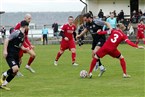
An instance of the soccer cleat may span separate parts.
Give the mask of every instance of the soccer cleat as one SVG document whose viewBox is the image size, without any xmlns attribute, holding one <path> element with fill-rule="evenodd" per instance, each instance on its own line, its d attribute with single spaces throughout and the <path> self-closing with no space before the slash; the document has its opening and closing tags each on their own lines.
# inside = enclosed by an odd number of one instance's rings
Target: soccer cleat
<svg viewBox="0 0 145 97">
<path fill-rule="evenodd" d="M 26 66 L 25 68 L 31 72 L 34 73 L 36 72 L 29 66 L 30 67 Z"/>
<path fill-rule="evenodd" d="M 92 73 L 89 73 L 88 76 L 90 78 L 92 78 Z"/>
<path fill-rule="evenodd" d="M 1 79 L 0 79 L 2 83 L 6 80 L 7 77 L 2 74 L 1 77 Z"/>
<path fill-rule="evenodd" d="M 75 63 L 71 64 L 74 66 L 78 66 L 80 64 Z"/>
<path fill-rule="evenodd" d="M 17 76 L 19 77 L 24 76 L 21 72 L 17 72 Z"/>
<path fill-rule="evenodd" d="M 94 71 L 97 71 L 99 67 L 99 65 L 97 61 L 95 68 L 94 67 Z"/>
<path fill-rule="evenodd" d="M 54 65 L 57 66 L 58 65 L 57 61 L 54 61 Z"/>
<path fill-rule="evenodd" d="M 8 91 L 11 89 L 5 86 L 7 85 L 3 85 L 1 86 L 0 87 L 0 88 Z"/>
<path fill-rule="evenodd" d="M 131 76 L 127 74 L 123 74 L 123 78 L 130 78 Z"/>
<path fill-rule="evenodd" d="M 106 70 L 105 68 L 99 71 L 101 72 L 98 74 L 98 77 L 101 77 Z"/>
</svg>

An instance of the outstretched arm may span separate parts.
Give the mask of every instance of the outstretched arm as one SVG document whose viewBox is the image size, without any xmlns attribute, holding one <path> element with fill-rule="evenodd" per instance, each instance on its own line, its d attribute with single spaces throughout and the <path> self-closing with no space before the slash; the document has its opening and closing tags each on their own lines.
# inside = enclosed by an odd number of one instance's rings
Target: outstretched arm
<svg viewBox="0 0 145 97">
<path fill-rule="evenodd" d="M 135 44 L 128 39 L 124 41 L 126 42 L 126 43 L 133 47 L 140 48 L 141 49 L 145 49 L 143 46 L 139 46 Z"/>
</svg>

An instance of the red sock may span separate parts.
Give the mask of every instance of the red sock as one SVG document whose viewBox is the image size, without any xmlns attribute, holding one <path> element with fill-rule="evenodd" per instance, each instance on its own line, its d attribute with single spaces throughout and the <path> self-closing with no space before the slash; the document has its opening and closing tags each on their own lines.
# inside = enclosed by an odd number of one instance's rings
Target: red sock
<svg viewBox="0 0 145 97">
<path fill-rule="evenodd" d="M 72 63 L 74 63 L 76 58 L 76 53 L 72 53 Z"/>
<path fill-rule="evenodd" d="M 138 45 L 139 41 L 135 41 L 137 42 L 134 44 Z"/>
<path fill-rule="evenodd" d="M 33 61 L 35 58 L 36 57 L 30 57 L 27 65 L 29 65 L 30 66 Z"/>
<path fill-rule="evenodd" d="M 123 57 L 121 60 L 120 58 L 120 63 L 124 74 L 126 74 L 126 63 Z"/>
<path fill-rule="evenodd" d="M 93 70 L 95 66 L 97 61 L 99 61 L 95 58 L 93 58 L 91 64 L 90 65 L 90 69 L 89 73 L 91 73 Z"/>
<path fill-rule="evenodd" d="M 58 61 L 58 60 L 62 54 L 59 52 L 58 52 L 55 60 Z"/>
</svg>

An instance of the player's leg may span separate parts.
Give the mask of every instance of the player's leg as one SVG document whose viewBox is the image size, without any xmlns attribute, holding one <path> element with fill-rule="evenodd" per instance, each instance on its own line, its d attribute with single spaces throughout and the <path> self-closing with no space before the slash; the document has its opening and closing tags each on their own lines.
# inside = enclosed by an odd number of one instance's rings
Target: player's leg
<svg viewBox="0 0 145 97">
<path fill-rule="evenodd" d="M 45 36 L 43 34 L 43 45 L 45 45 Z"/>
<path fill-rule="evenodd" d="M 79 65 L 76 63 L 76 48 L 71 48 L 72 56 L 72 65 L 77 66 Z"/>
<path fill-rule="evenodd" d="M 60 49 L 56 56 L 54 63 L 55 67 L 56 66 L 58 65 L 58 61 L 61 56 L 68 47 L 68 45 L 66 41 L 62 40 L 60 45 Z"/>
<path fill-rule="evenodd" d="M 20 50 L 19 53 L 19 64 L 21 65 L 22 64 L 22 60 L 23 54 L 24 53 L 23 50 Z M 17 73 L 17 76 L 21 77 L 19 76 L 24 76 L 20 71 L 20 69 Z"/>
<path fill-rule="evenodd" d="M 64 50 L 60 49 L 59 52 L 58 52 L 54 62 L 54 65 L 57 66 L 58 65 L 58 61 L 61 56 L 64 52 Z"/>
<path fill-rule="evenodd" d="M 34 60 L 36 56 L 36 55 L 33 49 L 31 49 L 28 51 L 27 52 L 30 56 L 30 57 L 26 66 L 25 66 L 27 70 L 28 70 L 33 73 L 35 73 L 35 71 L 31 68 L 30 64 L 31 66 L 31 64 Z"/>
<path fill-rule="evenodd" d="M 109 55 L 110 55 L 115 58 L 118 58 L 120 60 L 120 64 L 123 72 L 123 77 L 128 78 L 126 77 L 130 77 L 130 75 L 127 75 L 126 68 L 126 63 L 123 56 L 120 52 L 120 51 L 116 49 L 117 50 L 112 51 Z"/>
<path fill-rule="evenodd" d="M 69 44 L 69 48 L 72 54 L 72 65 L 77 66 L 78 64 L 76 62 L 76 48 L 75 41 L 70 41 Z"/>
<path fill-rule="evenodd" d="M 108 52 L 104 49 L 106 48 L 100 48 L 96 53 L 94 56 L 90 65 L 89 76 L 91 79 L 92 75 L 92 70 L 93 70 L 95 66 L 98 61 L 98 59 L 103 58 Z"/>
<path fill-rule="evenodd" d="M 0 82 L 0 86 L 1 88 L 6 90 L 10 90 L 11 89 L 5 86 L 9 83 L 10 83 L 17 73 L 19 69 L 19 66 L 18 68 L 19 64 L 19 59 L 18 58 L 14 59 L 10 57 L 7 57 L 6 60 L 8 64 L 10 67 L 10 69 L 9 69 L 5 72 L 2 74 Z M 17 65 L 17 64 L 18 64 L 18 65 Z"/>
</svg>

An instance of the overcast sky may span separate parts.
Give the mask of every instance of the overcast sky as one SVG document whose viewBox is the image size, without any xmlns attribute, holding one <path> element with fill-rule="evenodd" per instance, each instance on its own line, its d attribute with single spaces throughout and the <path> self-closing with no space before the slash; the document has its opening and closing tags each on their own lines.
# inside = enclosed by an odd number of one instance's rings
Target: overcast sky
<svg viewBox="0 0 145 97">
<path fill-rule="evenodd" d="M 81 0 L 0 0 L 0 9 L 1 11 L 10 12 L 42 12 L 53 11 L 51 12 L 56 11 L 60 11 L 58 12 L 63 11 L 82 11 L 84 6 L 85 6 L 84 4 L 79 1 Z"/>
</svg>

